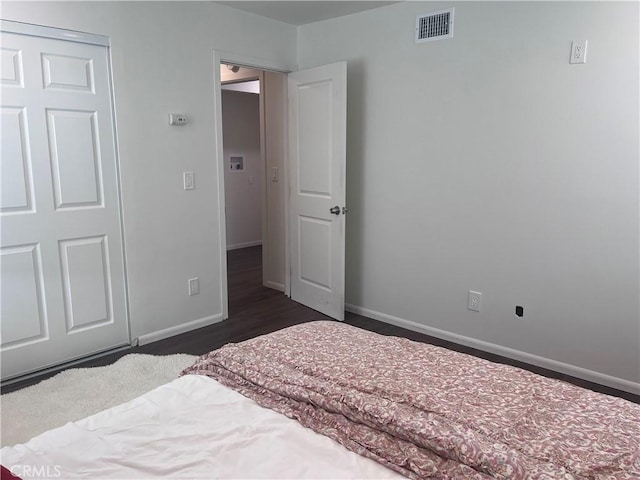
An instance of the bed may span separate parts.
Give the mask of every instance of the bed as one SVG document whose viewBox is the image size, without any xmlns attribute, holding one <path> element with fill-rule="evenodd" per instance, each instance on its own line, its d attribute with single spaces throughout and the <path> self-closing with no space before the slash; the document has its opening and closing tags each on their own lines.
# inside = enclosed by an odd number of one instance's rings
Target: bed
<svg viewBox="0 0 640 480">
<path fill-rule="evenodd" d="M 619 480 L 640 479 L 640 405 L 518 369 L 427 344 L 375 334 L 337 322 L 320 322 L 299 325 L 236 344 L 230 344 L 199 358 L 181 377 L 125 404 L 37 436 L 26 444 L 1 449 L 2 464 L 23 478 L 48 468 L 59 478 L 301 478 L 568 479 Z"/>
</svg>

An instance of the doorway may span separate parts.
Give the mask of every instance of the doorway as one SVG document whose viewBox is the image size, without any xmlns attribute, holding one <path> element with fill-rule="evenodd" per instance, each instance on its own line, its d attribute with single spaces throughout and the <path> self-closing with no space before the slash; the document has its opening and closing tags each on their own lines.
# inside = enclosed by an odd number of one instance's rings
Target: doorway
<svg viewBox="0 0 640 480">
<path fill-rule="evenodd" d="M 285 228 L 285 179 L 286 85 L 286 74 L 251 68 L 222 61 L 220 65 L 222 120 L 222 135 L 224 175 L 226 245 L 228 261 L 244 256 L 253 257 L 258 253 L 262 256 L 262 286 L 285 292 L 286 237 Z M 227 283 L 231 285 L 235 270 L 229 263 Z"/>
<path fill-rule="evenodd" d="M 261 134 L 260 89 L 262 72 L 233 65 L 221 65 L 221 77 L 223 81 L 221 87 L 222 106 L 224 173 L 226 218 L 226 245 L 227 251 L 242 249 L 262 245 L 263 227 L 262 223 L 263 183 L 263 169 L 261 154 Z"/>
<path fill-rule="evenodd" d="M 315 67 L 289 74 L 263 70 L 261 94 L 261 151 L 264 169 L 263 240 L 263 285 L 284 291 L 287 296 L 320 312 L 330 312 L 330 316 L 340 320 L 344 318 L 345 239 L 346 155 L 346 61 Z M 223 284 L 222 288 L 223 318 L 229 318 L 226 236 L 223 131 L 221 87 L 223 82 L 220 69 L 222 64 L 229 70 L 246 65 L 261 65 L 253 68 L 263 68 L 263 64 L 248 57 L 241 58 L 215 52 L 214 77 L 217 126 L 215 131 L 220 207 L 220 253 Z M 227 159 L 229 169 L 242 169 L 244 158 Z M 308 202 L 312 199 L 322 199 L 322 202 Z M 282 281 L 274 280 L 276 274 Z"/>
</svg>

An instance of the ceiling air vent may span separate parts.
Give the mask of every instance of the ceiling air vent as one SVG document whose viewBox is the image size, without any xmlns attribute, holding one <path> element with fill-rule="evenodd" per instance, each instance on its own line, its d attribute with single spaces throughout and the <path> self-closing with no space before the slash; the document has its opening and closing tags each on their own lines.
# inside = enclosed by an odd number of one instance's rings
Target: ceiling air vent
<svg viewBox="0 0 640 480">
<path fill-rule="evenodd" d="M 416 18 L 415 37 L 415 42 L 419 43 L 453 37 L 454 15 L 454 8 L 448 9 L 417 16 Z"/>
</svg>

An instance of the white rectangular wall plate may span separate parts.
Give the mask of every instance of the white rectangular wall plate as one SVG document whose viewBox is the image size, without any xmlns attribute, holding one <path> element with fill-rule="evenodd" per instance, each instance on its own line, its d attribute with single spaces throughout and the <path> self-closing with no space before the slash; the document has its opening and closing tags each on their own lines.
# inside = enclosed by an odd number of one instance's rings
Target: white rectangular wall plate
<svg viewBox="0 0 640 480">
<path fill-rule="evenodd" d="M 187 123 L 187 116 L 184 114 L 176 113 L 173 113 L 169 114 L 169 124 L 175 126 L 179 126 L 186 125 Z"/>
<path fill-rule="evenodd" d="M 582 41 L 573 41 L 571 45 L 570 64 L 577 64 L 586 63 L 587 49 L 588 42 L 586 40 Z"/>
<path fill-rule="evenodd" d="M 196 295 L 200 293 L 199 284 L 199 278 L 195 277 L 188 280 L 188 292 L 189 296 L 191 296 Z"/>
<path fill-rule="evenodd" d="M 195 177 L 194 172 L 190 171 L 184 171 L 183 174 L 183 184 L 184 190 L 191 190 L 195 189 Z"/>
<path fill-rule="evenodd" d="M 481 308 L 482 302 L 482 292 L 470 291 L 468 293 L 468 304 L 467 308 L 470 310 L 479 312 Z"/>
</svg>

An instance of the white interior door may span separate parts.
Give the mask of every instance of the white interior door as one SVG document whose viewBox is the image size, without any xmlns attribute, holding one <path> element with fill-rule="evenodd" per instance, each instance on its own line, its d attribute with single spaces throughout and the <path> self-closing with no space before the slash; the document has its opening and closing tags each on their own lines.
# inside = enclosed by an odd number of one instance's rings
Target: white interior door
<svg viewBox="0 0 640 480">
<path fill-rule="evenodd" d="M 3 22 L 1 36 L 1 164 L 0 239 L 1 293 L 0 350 L 2 362 L 1 372 L 4 379 L 128 343 L 129 339 L 125 302 L 124 269 L 120 222 L 114 129 L 111 101 L 108 47 L 6 32 L 9 22 Z"/>
<path fill-rule="evenodd" d="M 346 62 L 341 62 L 289 74 L 290 170 L 290 240 L 291 298 L 338 320 L 344 320 L 345 254 L 346 131 Z"/>
</svg>

